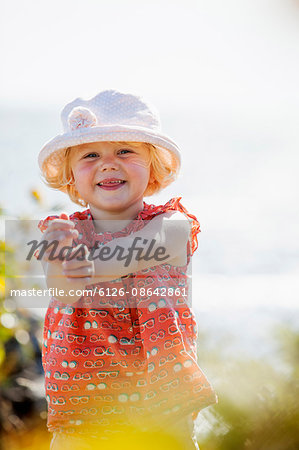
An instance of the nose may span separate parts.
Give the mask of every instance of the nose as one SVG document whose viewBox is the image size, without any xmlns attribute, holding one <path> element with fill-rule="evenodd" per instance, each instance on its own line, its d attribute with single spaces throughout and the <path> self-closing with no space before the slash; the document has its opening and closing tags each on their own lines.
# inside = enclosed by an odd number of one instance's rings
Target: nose
<svg viewBox="0 0 299 450">
<path fill-rule="evenodd" d="M 100 167 L 101 171 L 119 170 L 119 167 L 118 163 L 116 159 L 113 155 L 103 155 L 101 158 L 100 163 Z"/>
</svg>

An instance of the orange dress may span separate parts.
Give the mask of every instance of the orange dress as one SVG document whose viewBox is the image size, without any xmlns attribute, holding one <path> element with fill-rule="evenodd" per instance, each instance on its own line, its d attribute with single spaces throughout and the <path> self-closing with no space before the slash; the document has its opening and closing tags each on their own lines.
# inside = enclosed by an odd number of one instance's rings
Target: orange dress
<svg viewBox="0 0 299 450">
<path fill-rule="evenodd" d="M 96 233 L 90 209 L 69 215 L 80 235 L 73 245 L 86 244 L 88 248 L 107 243 L 115 238 L 125 236 L 142 228 L 157 215 L 169 211 L 180 211 L 186 216 L 191 224 L 190 238 L 187 247 L 187 266 L 178 267 L 167 264 L 162 264 L 113 280 L 85 287 L 95 290 L 93 295 L 81 297 L 75 304 L 67 305 L 52 297 L 44 319 L 43 362 L 48 410 L 48 429 L 53 432 L 76 433 L 84 435 L 88 433 L 104 436 L 129 424 L 138 424 L 143 427 L 152 424 L 163 426 L 191 413 L 195 416 L 202 409 L 217 402 L 217 397 L 210 383 L 198 365 L 196 352 L 197 328 L 189 297 L 188 267 L 193 253 L 197 247 L 197 234 L 201 231 L 196 216 L 190 215 L 180 202 L 181 197 L 177 197 L 160 206 L 143 203 L 143 209 L 127 227 L 116 233 Z M 49 222 L 59 216 L 50 216 L 38 223 L 40 230 L 45 231 Z"/>
</svg>

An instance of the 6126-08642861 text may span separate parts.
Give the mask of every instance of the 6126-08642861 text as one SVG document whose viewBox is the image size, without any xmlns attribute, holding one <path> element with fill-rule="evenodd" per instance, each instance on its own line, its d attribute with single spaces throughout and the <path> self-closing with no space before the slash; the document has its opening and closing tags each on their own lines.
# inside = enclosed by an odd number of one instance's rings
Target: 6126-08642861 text
<svg viewBox="0 0 299 450">
<path fill-rule="evenodd" d="M 187 297 L 187 292 L 186 287 L 178 288 L 171 287 L 167 288 L 162 287 L 153 289 L 144 287 L 138 288 L 134 287 L 129 291 L 123 289 L 125 288 L 103 288 L 96 286 L 92 289 L 71 289 L 67 292 L 69 296 L 80 296 L 87 295 L 92 296 L 96 294 L 100 296 L 116 297 L 122 297 L 126 295 L 138 296 L 143 297 L 147 296 L 166 297 L 164 296 L 173 297 Z M 52 297 L 63 296 L 66 292 L 62 289 L 54 288 L 42 289 L 33 288 L 29 289 L 10 289 L 10 297 L 21 297 L 48 296 Z"/>
</svg>

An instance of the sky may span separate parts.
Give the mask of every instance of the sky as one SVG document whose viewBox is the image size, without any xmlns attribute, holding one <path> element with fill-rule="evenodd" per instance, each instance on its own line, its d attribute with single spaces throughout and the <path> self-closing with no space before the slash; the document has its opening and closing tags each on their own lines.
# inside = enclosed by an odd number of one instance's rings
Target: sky
<svg viewBox="0 0 299 450">
<path fill-rule="evenodd" d="M 299 153 L 298 111 L 299 101 L 299 0 L 194 0 L 134 1 L 68 0 L 36 1 L 9 0 L 1 2 L 0 35 L 2 69 L 0 75 L 0 150 L 4 157 L 0 175 L 1 203 L 10 217 L 20 213 L 41 216 L 40 206 L 32 203 L 28 197 L 29 189 L 38 188 L 44 197 L 46 210 L 58 202 L 68 213 L 75 209 L 62 194 L 51 192 L 42 184 L 36 160 L 38 152 L 45 142 L 60 132 L 59 113 L 65 104 L 77 97 L 90 98 L 105 89 L 117 89 L 139 94 L 154 104 L 160 112 L 163 130 L 179 144 L 182 152 L 182 171 L 177 182 L 147 202 L 165 201 L 172 196 L 182 195 L 187 208 L 198 216 L 201 224 L 200 251 L 195 257 L 195 267 L 205 278 L 208 273 L 218 277 L 213 298 L 217 298 L 224 289 L 234 305 L 244 285 L 243 276 L 256 276 L 253 286 L 247 288 L 247 304 L 257 291 L 256 304 L 262 296 L 270 305 L 272 296 L 281 296 L 281 286 L 285 286 L 290 304 L 294 304 L 298 286 L 295 281 L 298 277 L 299 231 L 298 173 Z M 220 278 L 224 276 L 240 276 L 239 289 L 225 288 L 226 282 Z M 203 278 L 201 286 L 207 295 L 209 279 Z M 259 273 L 269 278 L 258 278 Z"/>
<path fill-rule="evenodd" d="M 245 107 L 250 110 L 255 109 L 257 102 L 262 110 L 280 102 L 283 109 L 286 101 L 295 106 L 298 101 L 297 77 L 298 73 L 299 0 L 210 0 L 162 1 L 154 0 L 150 2 L 112 0 L 108 2 L 100 0 L 55 0 L 49 1 L 27 0 L 1 1 L 2 83 L 1 98 L 3 102 L 29 105 L 37 103 L 44 106 L 60 105 L 77 96 L 90 97 L 99 90 L 114 86 L 120 89 L 141 92 L 161 105 L 186 103 L 196 106 L 198 101 L 214 111 L 215 106 L 225 108 L 229 104 L 234 108 Z"/>
</svg>

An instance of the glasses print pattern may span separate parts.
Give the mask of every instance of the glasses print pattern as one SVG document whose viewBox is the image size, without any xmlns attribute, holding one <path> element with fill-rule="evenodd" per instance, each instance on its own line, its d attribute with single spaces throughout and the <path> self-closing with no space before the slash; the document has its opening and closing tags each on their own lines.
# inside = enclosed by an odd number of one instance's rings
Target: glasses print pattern
<svg viewBox="0 0 299 450">
<path fill-rule="evenodd" d="M 107 314 L 98 314 L 86 308 L 84 315 L 79 308 L 68 307 L 68 313 L 71 309 L 72 321 L 64 308 L 53 304 L 46 315 L 49 324 L 51 319 L 57 331 L 51 333 L 49 329 L 43 350 L 48 382 L 46 388 L 49 405 L 49 412 L 54 428 L 58 415 L 64 418 L 66 427 L 70 427 L 70 417 L 75 417 L 84 424 L 88 415 L 88 424 L 93 417 L 97 424 L 97 416 L 115 414 L 115 408 L 119 408 L 126 415 L 138 408 L 141 414 L 155 410 L 178 411 L 186 405 L 193 408 L 203 406 L 211 401 L 210 385 L 197 365 L 195 352 L 196 324 L 193 314 L 188 307 L 175 309 L 157 308 L 153 310 L 153 305 L 138 311 L 138 320 L 128 323 L 125 316 L 131 312 L 125 310 L 120 316 L 117 308 L 106 310 Z M 85 335 L 68 332 L 74 322 L 81 331 L 85 330 Z M 85 326 L 96 320 L 97 325 L 95 335 L 95 327 Z M 84 405 L 94 412 L 85 416 L 86 409 Z M 80 395 L 73 394 L 80 391 Z"/>
<path fill-rule="evenodd" d="M 78 307 L 64 305 L 53 298 L 45 316 L 43 355 L 43 363 L 46 375 L 46 390 L 48 405 L 48 426 L 50 431 L 67 429 L 76 432 L 76 426 L 85 425 L 108 429 L 112 426 L 115 415 L 129 417 L 133 415 L 165 417 L 187 414 L 215 403 L 215 393 L 208 380 L 198 365 L 196 351 L 197 328 L 195 318 L 186 297 L 182 296 L 175 299 L 166 297 L 126 298 L 127 303 L 120 297 L 111 302 L 110 298 L 98 298 L 100 304 L 94 307 L 96 299 L 82 298 Z M 177 267 L 166 264 L 145 270 L 139 275 L 103 283 L 107 287 L 126 288 L 139 287 L 142 283 L 152 287 L 176 285 L 188 289 L 188 281 L 185 267 Z M 90 242 L 89 238 L 90 229 L 81 230 L 83 243 Z M 151 210 L 151 217 L 166 209 Z M 191 254 L 191 249 L 188 245 L 188 258 Z M 175 208 L 177 203 L 167 205 Z"/>
</svg>

